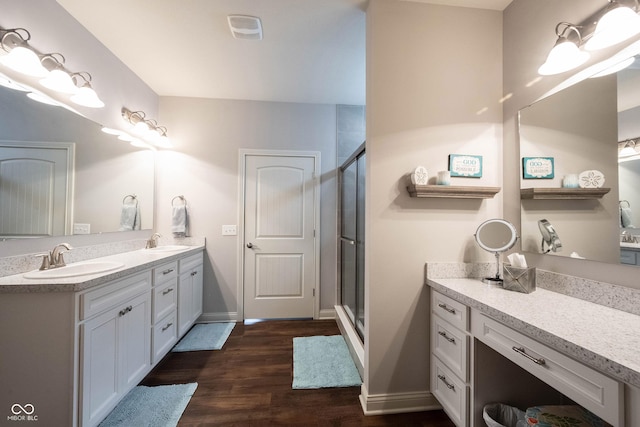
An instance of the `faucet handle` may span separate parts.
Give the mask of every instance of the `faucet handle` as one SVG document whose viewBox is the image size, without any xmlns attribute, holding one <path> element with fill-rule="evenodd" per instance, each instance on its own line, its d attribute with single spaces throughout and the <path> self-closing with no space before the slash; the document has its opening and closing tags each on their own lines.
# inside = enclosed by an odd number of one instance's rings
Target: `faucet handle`
<svg viewBox="0 0 640 427">
<path fill-rule="evenodd" d="M 45 253 L 36 254 L 33 256 L 38 257 L 43 257 L 42 259 L 42 263 L 39 269 L 40 270 L 46 270 L 50 268 L 51 266 L 51 253 L 47 252 Z"/>
</svg>

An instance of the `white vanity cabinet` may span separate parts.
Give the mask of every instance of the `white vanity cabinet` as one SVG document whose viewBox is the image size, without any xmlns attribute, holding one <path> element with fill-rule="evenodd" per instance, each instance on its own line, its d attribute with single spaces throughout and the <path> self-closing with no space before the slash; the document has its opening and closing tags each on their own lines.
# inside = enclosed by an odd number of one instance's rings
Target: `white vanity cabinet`
<svg viewBox="0 0 640 427">
<path fill-rule="evenodd" d="M 99 288 L 80 295 L 81 390 L 79 402 L 81 422 L 82 426 L 95 426 L 113 409 L 120 399 L 148 373 L 151 367 L 150 355 L 151 297 L 151 272 L 147 271 L 103 286 Z"/>
<path fill-rule="evenodd" d="M 177 341 L 178 337 L 177 311 L 178 291 L 178 261 L 173 261 L 154 268 L 153 273 L 153 282 L 152 303 L 153 311 L 152 317 L 153 329 L 152 335 L 153 337 L 153 348 L 152 361 L 155 365 L 170 350 Z"/>
<path fill-rule="evenodd" d="M 179 274 L 178 283 L 178 332 L 179 336 L 184 335 L 195 322 L 202 313 L 203 307 L 203 254 L 202 252 L 179 260 L 178 267 Z"/>
</svg>

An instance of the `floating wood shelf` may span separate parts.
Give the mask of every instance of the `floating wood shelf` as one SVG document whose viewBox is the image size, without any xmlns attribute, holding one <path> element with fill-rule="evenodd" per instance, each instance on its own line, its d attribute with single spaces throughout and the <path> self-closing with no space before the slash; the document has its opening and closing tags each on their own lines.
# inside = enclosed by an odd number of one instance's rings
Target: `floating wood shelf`
<svg viewBox="0 0 640 427">
<path fill-rule="evenodd" d="M 521 190 L 521 199 L 552 199 L 575 200 L 597 199 L 601 198 L 610 191 L 610 188 L 525 188 Z"/>
<path fill-rule="evenodd" d="M 500 191 L 500 187 L 453 186 L 439 185 L 420 185 L 408 184 L 407 189 L 411 197 L 424 198 L 447 198 L 470 199 L 481 199 L 492 198 Z"/>
</svg>

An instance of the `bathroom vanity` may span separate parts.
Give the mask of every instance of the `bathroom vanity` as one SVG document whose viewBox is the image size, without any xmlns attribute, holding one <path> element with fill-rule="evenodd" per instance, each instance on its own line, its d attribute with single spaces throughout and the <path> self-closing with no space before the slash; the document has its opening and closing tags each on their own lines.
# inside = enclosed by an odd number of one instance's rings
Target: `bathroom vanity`
<svg viewBox="0 0 640 427">
<path fill-rule="evenodd" d="M 11 407 L 15 404 L 33 409 L 32 414 L 42 425 L 71 426 L 94 426 L 99 424 L 129 390 L 135 387 L 189 329 L 202 312 L 202 285 L 203 245 L 166 250 L 139 250 L 103 257 L 93 261 L 123 265 L 119 269 L 101 273 L 64 278 L 30 279 L 21 274 L 0 278 L 0 320 L 3 324 L 0 377 L 4 383 L 0 390 L 0 401 L 8 404 L 0 407 L 0 417 L 12 416 Z"/>
<path fill-rule="evenodd" d="M 640 346 L 640 316 L 540 288 L 529 294 L 513 292 L 485 284 L 476 278 L 431 278 L 426 281 L 431 290 L 431 391 L 457 426 L 483 426 L 482 409 L 486 403 L 499 402 L 525 409 L 535 405 L 577 403 L 615 426 L 640 426 L 640 357 L 637 351 Z"/>
</svg>

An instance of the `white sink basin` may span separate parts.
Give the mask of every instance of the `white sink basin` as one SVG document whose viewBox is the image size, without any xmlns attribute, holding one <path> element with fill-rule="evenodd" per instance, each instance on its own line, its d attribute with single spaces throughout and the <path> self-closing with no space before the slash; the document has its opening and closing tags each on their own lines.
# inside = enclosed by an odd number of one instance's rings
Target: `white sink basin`
<svg viewBox="0 0 640 427">
<path fill-rule="evenodd" d="M 189 246 L 183 245 L 165 245 L 161 246 L 158 246 L 154 248 L 149 248 L 145 249 L 145 251 L 156 252 L 171 252 L 184 250 L 189 248 Z"/>
<path fill-rule="evenodd" d="M 27 279 L 51 279 L 72 277 L 96 274 L 118 269 L 124 266 L 123 263 L 108 261 L 97 261 L 93 262 L 75 263 L 62 267 L 45 270 L 36 270 L 24 274 L 23 277 Z"/>
</svg>

